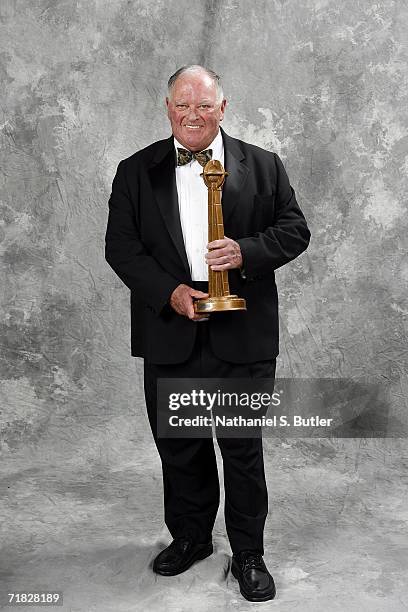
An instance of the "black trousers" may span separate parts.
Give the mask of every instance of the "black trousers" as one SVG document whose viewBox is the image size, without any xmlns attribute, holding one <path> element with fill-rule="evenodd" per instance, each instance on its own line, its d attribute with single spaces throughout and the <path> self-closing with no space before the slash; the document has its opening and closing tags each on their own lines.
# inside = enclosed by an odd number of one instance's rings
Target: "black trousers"
<svg viewBox="0 0 408 612">
<path fill-rule="evenodd" d="M 219 505 L 220 493 L 215 451 L 212 438 L 171 439 L 157 437 L 157 378 L 250 377 L 275 378 L 276 359 L 244 365 L 228 363 L 218 359 L 213 353 L 209 342 L 207 322 L 198 322 L 196 343 L 189 360 L 180 364 L 160 365 L 144 363 L 144 383 L 146 403 L 149 421 L 162 464 L 164 496 L 164 510 L 165 522 L 173 538 L 183 535 L 189 535 L 199 541 L 206 541 L 210 539 Z M 223 458 L 225 501 L 225 522 L 231 548 L 233 553 L 248 549 L 264 553 L 263 538 L 264 526 L 268 510 L 268 497 L 264 470 L 262 438 L 218 438 L 217 442 Z"/>
</svg>

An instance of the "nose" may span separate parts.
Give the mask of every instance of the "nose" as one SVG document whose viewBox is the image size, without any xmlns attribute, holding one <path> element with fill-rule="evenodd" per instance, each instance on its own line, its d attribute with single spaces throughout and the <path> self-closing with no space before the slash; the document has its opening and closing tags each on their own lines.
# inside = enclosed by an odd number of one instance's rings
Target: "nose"
<svg viewBox="0 0 408 612">
<path fill-rule="evenodd" d="M 198 114 L 195 108 L 193 107 L 189 107 L 188 115 L 188 119 L 192 121 L 196 120 L 198 118 Z"/>
</svg>

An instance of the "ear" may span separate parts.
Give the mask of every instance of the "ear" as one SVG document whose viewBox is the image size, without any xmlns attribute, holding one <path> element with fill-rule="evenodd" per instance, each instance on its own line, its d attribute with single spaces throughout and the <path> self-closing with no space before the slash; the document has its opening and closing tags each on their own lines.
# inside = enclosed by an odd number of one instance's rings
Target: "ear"
<svg viewBox="0 0 408 612">
<path fill-rule="evenodd" d="M 166 97 L 165 100 L 167 112 L 167 116 L 170 120 L 170 111 L 169 104 L 170 106 L 170 101 L 168 97 Z"/>
<path fill-rule="evenodd" d="M 220 120 L 221 122 L 224 116 L 226 106 L 227 102 L 227 100 L 225 99 L 223 99 L 220 106 Z"/>
</svg>

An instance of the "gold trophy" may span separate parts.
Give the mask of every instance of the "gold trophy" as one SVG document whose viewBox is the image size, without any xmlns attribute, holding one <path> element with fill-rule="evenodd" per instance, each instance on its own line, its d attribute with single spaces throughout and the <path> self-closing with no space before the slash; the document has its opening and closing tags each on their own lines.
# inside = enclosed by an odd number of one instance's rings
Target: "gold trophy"
<svg viewBox="0 0 408 612">
<path fill-rule="evenodd" d="M 211 242 L 215 240 L 224 238 L 224 231 L 221 201 L 221 189 L 225 179 L 228 174 L 223 167 L 220 161 L 216 160 L 209 160 L 205 166 L 202 174 L 204 182 L 208 189 L 208 241 Z M 246 300 L 235 295 L 230 295 L 229 290 L 228 271 L 215 271 L 208 267 L 209 284 L 208 291 L 210 297 L 196 300 L 194 304 L 194 309 L 197 314 L 205 314 L 213 312 L 236 310 L 246 310 Z"/>
</svg>

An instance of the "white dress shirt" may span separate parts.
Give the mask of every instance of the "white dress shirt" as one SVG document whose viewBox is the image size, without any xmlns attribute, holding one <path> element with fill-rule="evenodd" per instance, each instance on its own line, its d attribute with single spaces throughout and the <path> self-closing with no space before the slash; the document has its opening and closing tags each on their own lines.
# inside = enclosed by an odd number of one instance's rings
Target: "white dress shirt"
<svg viewBox="0 0 408 612">
<path fill-rule="evenodd" d="M 180 166 L 176 166 L 176 181 L 180 219 L 186 252 L 193 281 L 208 281 L 208 268 L 205 258 L 208 241 L 208 190 L 201 175 L 203 168 L 194 158 L 190 163 Z M 220 130 L 214 140 L 206 149 L 212 149 L 212 158 L 220 161 L 224 167 L 224 150 L 222 136 Z M 174 138 L 174 144 L 177 152 L 177 148 L 186 148 Z"/>
</svg>

